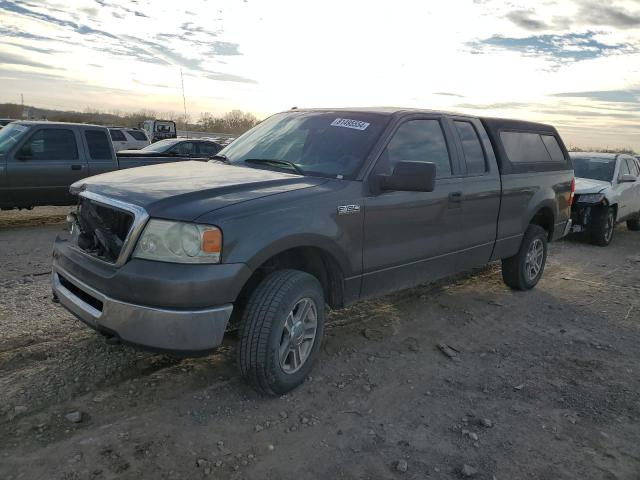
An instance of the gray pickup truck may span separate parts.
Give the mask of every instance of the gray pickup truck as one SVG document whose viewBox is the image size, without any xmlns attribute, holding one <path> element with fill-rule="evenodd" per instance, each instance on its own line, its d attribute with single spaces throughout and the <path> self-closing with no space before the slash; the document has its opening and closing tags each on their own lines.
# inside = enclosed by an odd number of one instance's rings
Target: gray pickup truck
<svg viewBox="0 0 640 480">
<path fill-rule="evenodd" d="M 554 127 L 519 121 L 482 118 L 429 111 L 388 109 L 295 110 L 273 115 L 220 152 L 216 160 L 152 166 L 96 176 L 73 184 L 72 192 L 79 196 L 79 210 L 70 217 L 70 235 L 54 243 L 52 284 L 55 299 L 86 324 L 108 336 L 149 348 L 191 354 L 210 350 L 220 345 L 229 323 L 239 328 L 238 364 L 243 376 L 261 392 L 279 395 L 302 383 L 319 354 L 327 306 L 337 309 L 362 299 L 446 277 L 501 259 L 504 282 L 513 289 L 526 290 L 535 286 L 544 272 L 548 242 L 568 233 L 574 181 L 570 158 Z"/>
<path fill-rule="evenodd" d="M 41 205 L 70 205 L 75 203 L 78 199 L 68 191 L 71 184 L 86 177 L 120 169 L 172 162 L 184 159 L 206 157 L 210 154 L 195 155 L 189 151 L 178 150 L 171 156 L 162 151 L 156 155 L 140 153 L 133 155 L 116 156 L 107 128 L 93 125 L 51 122 L 15 121 L 0 130 L 0 209 L 25 208 Z"/>
</svg>

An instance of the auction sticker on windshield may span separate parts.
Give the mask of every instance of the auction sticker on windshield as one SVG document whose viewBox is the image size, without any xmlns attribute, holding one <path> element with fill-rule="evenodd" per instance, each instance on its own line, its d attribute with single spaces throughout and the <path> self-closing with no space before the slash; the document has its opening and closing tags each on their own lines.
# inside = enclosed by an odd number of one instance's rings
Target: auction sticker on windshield
<svg viewBox="0 0 640 480">
<path fill-rule="evenodd" d="M 371 124 L 363 121 L 354 120 L 350 119 L 337 118 L 331 123 L 331 127 L 332 126 L 355 129 L 358 130 L 364 130 Z"/>
</svg>

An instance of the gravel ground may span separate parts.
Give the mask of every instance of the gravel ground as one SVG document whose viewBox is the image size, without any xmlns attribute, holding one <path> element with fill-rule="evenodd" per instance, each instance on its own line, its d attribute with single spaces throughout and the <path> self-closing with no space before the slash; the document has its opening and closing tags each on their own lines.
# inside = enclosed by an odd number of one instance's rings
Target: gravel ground
<svg viewBox="0 0 640 480">
<path fill-rule="evenodd" d="M 513 292 L 503 285 L 498 264 L 477 273 L 361 303 L 331 315 L 320 363 L 304 386 L 281 398 L 262 398 L 242 383 L 234 367 L 235 340 L 232 336 L 214 356 L 181 360 L 108 343 L 50 301 L 49 266 L 50 246 L 62 224 L 7 229 L 0 212 L 0 220 L 0 312 L 0 479 L 296 479 L 525 479 L 640 479 L 640 235 L 619 226 L 611 246 L 599 249 L 575 238 L 552 244 L 545 276 L 532 292 Z"/>
</svg>

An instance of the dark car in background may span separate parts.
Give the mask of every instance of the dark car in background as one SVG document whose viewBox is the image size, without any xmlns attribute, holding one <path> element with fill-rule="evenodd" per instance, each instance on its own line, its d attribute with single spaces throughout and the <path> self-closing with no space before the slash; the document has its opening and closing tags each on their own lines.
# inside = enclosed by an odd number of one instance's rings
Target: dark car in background
<svg viewBox="0 0 640 480">
<path fill-rule="evenodd" d="M 195 155 L 182 155 L 182 141 L 175 141 L 171 145 L 177 149 L 176 154 L 164 153 L 167 146 L 160 145 L 162 152 L 152 151 L 137 155 L 128 156 L 115 153 L 109 130 L 103 126 L 55 122 L 15 121 L 0 130 L 0 209 L 25 208 L 42 205 L 69 205 L 78 201 L 69 191 L 69 185 L 86 177 L 121 169 L 188 160 L 202 156 L 204 161 L 219 151 L 220 147 L 212 142 L 195 150 L 203 152 Z"/>
<path fill-rule="evenodd" d="M 0 120 L 0 129 L 1 129 L 5 126 L 15 121 L 14 119 L 2 118 Z"/>
<path fill-rule="evenodd" d="M 176 139 L 167 139 L 158 141 L 138 150 L 122 150 L 117 152 L 118 156 L 127 157 L 170 157 L 188 158 L 205 159 L 210 158 L 217 154 L 223 147 L 223 146 L 215 142 L 207 140 L 175 138 Z"/>
</svg>

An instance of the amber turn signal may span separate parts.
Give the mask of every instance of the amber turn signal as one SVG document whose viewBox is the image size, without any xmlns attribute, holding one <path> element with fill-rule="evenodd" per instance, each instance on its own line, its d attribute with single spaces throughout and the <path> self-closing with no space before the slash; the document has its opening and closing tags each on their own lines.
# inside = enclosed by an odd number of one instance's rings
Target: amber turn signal
<svg viewBox="0 0 640 480">
<path fill-rule="evenodd" d="M 209 229 L 204 231 L 202 235 L 202 251 L 205 253 L 220 253 L 222 245 L 222 233 L 219 229 L 215 228 L 213 229 Z"/>
</svg>

